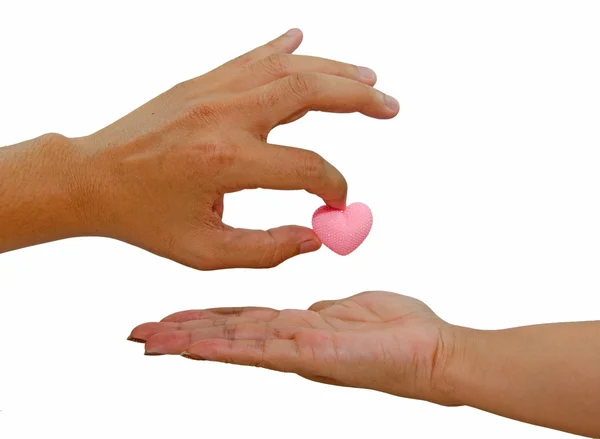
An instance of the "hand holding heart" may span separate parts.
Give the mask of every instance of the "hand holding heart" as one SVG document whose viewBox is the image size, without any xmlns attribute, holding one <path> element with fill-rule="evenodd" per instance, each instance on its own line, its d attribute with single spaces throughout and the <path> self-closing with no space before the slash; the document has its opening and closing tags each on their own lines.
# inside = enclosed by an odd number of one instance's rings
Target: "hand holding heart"
<svg viewBox="0 0 600 439">
<path fill-rule="evenodd" d="M 318 154 L 309 150 L 267 143 L 267 137 L 273 128 L 296 120 L 312 110 L 341 113 L 360 112 L 370 117 L 388 119 L 398 114 L 398 102 L 373 87 L 377 77 L 370 69 L 320 58 L 291 55 L 303 39 L 301 31 L 294 30 L 204 75 L 179 84 L 113 124 L 89 136 L 72 140 L 69 168 L 78 172 L 72 186 L 77 188 L 78 215 L 82 220 L 80 234 L 107 236 L 121 240 L 192 267 L 205 270 L 239 267 L 267 268 L 275 266 L 296 255 L 317 250 L 322 242 L 340 254 L 348 254 L 365 238 L 365 227 L 356 228 L 362 207 L 350 207 L 341 215 L 346 206 L 347 184 L 341 173 Z M 309 227 L 285 226 L 265 231 L 236 228 L 223 223 L 224 194 L 254 188 L 285 190 L 305 190 L 320 197 L 333 212 L 322 212 L 315 220 L 315 230 L 321 239 Z M 348 233 L 344 246 L 331 233 Z"/>
</svg>

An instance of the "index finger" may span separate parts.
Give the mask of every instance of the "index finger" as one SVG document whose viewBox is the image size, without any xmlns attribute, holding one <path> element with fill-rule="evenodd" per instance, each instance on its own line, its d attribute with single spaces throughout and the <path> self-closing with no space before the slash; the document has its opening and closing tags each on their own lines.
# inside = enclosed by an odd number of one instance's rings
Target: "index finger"
<svg viewBox="0 0 600 439">
<path fill-rule="evenodd" d="M 310 150 L 266 143 L 257 140 L 241 150 L 236 158 L 236 163 L 229 172 L 223 174 L 223 190 L 232 192 L 244 189 L 254 189 L 258 188 L 280 190 L 305 190 L 310 193 L 318 196 L 329 206 L 335 209 L 345 209 L 348 186 L 346 180 L 339 170 L 318 154 Z"/>
<path fill-rule="evenodd" d="M 231 60 L 202 76 L 205 78 L 210 77 L 218 80 L 222 80 L 230 75 L 237 72 L 246 66 L 270 55 L 279 53 L 286 54 L 292 54 L 300 45 L 303 38 L 302 32 L 298 29 L 294 28 L 267 43 L 237 57 Z"/>
</svg>

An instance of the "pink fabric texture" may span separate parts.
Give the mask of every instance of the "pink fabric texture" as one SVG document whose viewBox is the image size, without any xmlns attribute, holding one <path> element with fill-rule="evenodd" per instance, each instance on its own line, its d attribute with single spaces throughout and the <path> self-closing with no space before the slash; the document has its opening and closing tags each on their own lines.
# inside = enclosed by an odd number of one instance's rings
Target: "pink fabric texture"
<svg viewBox="0 0 600 439">
<path fill-rule="evenodd" d="M 312 222 L 313 230 L 324 245 L 336 253 L 343 256 L 348 255 L 361 245 L 368 235 L 371 229 L 373 221 L 372 213 L 369 207 L 362 203 L 352 203 L 346 207 L 343 211 L 334 209 L 327 206 L 322 206 L 315 211 L 312 218 Z"/>
</svg>

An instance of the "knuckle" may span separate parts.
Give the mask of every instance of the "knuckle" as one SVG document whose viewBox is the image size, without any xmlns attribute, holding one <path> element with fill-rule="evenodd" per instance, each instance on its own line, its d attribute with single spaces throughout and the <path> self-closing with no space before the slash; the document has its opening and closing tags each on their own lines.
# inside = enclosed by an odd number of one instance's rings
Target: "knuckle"
<svg viewBox="0 0 600 439">
<path fill-rule="evenodd" d="M 223 330 L 224 332 L 224 338 L 228 340 L 235 340 L 238 338 L 239 328 L 237 325 L 233 324 L 234 325 L 229 325 L 225 326 Z"/>
<path fill-rule="evenodd" d="M 326 160 L 317 153 L 310 151 L 304 152 L 300 163 L 301 163 L 300 171 L 302 175 L 308 179 L 316 179 L 321 178 L 325 175 L 326 171 Z"/>
<path fill-rule="evenodd" d="M 269 74 L 276 76 L 283 76 L 288 71 L 289 67 L 289 57 L 283 54 L 273 54 L 263 59 L 258 63 L 261 68 Z"/>
<path fill-rule="evenodd" d="M 168 95 L 170 99 L 174 98 L 186 100 L 188 101 L 194 97 L 199 96 L 201 89 L 199 85 L 202 81 L 202 77 L 195 77 L 180 82 L 171 87 L 168 91 L 162 94 L 164 95 Z"/>
<path fill-rule="evenodd" d="M 294 97 L 300 99 L 304 99 L 316 93 L 317 89 L 316 78 L 314 75 L 306 73 L 295 73 L 285 77 L 287 78 L 286 85 L 288 92 Z"/>
<path fill-rule="evenodd" d="M 179 83 L 178 83 L 172 87 L 171 87 L 170 91 L 174 94 L 186 94 L 189 89 L 189 81 L 184 81 Z"/>
<path fill-rule="evenodd" d="M 194 144 L 187 147 L 184 162 L 188 165 L 190 169 L 196 172 L 200 172 L 202 164 L 205 167 L 207 166 L 216 173 L 219 169 L 231 166 L 237 159 L 239 152 L 239 148 L 237 144 L 220 141 L 206 141 Z M 206 168 L 202 169 L 206 172 Z"/>
<path fill-rule="evenodd" d="M 272 369 L 276 368 L 274 364 L 266 359 L 266 340 L 262 339 L 255 339 L 253 349 L 258 353 L 258 357 L 252 364 L 253 366 L 261 368 Z"/>
<path fill-rule="evenodd" d="M 238 154 L 238 149 L 237 145 L 233 143 L 217 142 L 204 142 L 188 147 L 188 160 L 189 164 L 192 168 L 197 169 L 198 163 L 209 165 L 216 168 L 227 167 L 233 164 Z"/>
<path fill-rule="evenodd" d="M 240 66 L 244 66 L 249 64 L 253 61 L 254 57 L 254 55 L 252 52 L 248 52 L 238 56 L 231 61 L 232 64 Z"/>
<path fill-rule="evenodd" d="M 266 110 L 272 108 L 277 105 L 280 99 L 278 95 L 272 91 L 265 91 L 257 95 L 257 103 L 258 107 Z"/>
<path fill-rule="evenodd" d="M 285 259 L 281 246 L 278 245 L 276 240 L 272 235 L 270 231 L 268 231 L 268 238 L 266 242 L 260 258 L 258 262 L 258 266 L 265 268 L 273 268 L 281 264 Z"/>
<path fill-rule="evenodd" d="M 331 61 L 330 65 L 331 73 L 336 76 L 345 77 L 353 79 L 357 79 L 361 76 L 357 66 L 350 64 L 338 61 Z"/>
<path fill-rule="evenodd" d="M 49 133 L 41 135 L 39 138 L 33 140 L 33 144 L 41 148 L 51 148 L 57 146 L 63 145 L 66 139 L 66 136 L 56 133 Z"/>
<path fill-rule="evenodd" d="M 265 268 L 272 268 L 276 267 L 281 264 L 284 260 L 281 250 L 276 246 L 268 246 L 263 253 L 261 259 L 260 257 L 259 266 Z"/>
<path fill-rule="evenodd" d="M 221 120 L 222 110 L 221 112 L 217 104 L 209 103 L 203 103 L 198 105 L 194 105 L 188 109 L 187 114 L 187 119 L 191 120 L 193 124 L 207 125 L 218 124 Z"/>
<path fill-rule="evenodd" d="M 229 166 L 234 163 L 238 153 L 238 148 L 236 144 L 230 143 L 219 143 L 214 145 L 214 148 L 212 148 L 211 153 L 207 158 L 211 163 L 221 166 Z"/>
</svg>

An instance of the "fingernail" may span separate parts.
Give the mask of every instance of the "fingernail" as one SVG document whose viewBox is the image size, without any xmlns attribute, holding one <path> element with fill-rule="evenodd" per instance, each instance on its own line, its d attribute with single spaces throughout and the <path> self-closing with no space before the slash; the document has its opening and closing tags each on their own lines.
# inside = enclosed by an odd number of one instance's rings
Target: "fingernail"
<svg viewBox="0 0 600 439">
<path fill-rule="evenodd" d="M 318 242 L 314 240 L 310 240 L 304 242 L 300 244 L 300 253 L 302 254 L 306 253 L 313 252 L 319 249 L 320 246 Z"/>
<path fill-rule="evenodd" d="M 132 337 L 133 336 L 130 336 L 126 339 L 129 341 L 135 342 L 138 343 L 145 343 L 145 340 L 140 339 Z"/>
<path fill-rule="evenodd" d="M 144 355 L 149 356 L 157 356 L 164 355 L 166 354 L 154 352 L 144 352 Z"/>
<path fill-rule="evenodd" d="M 300 32 L 301 31 L 297 28 L 293 28 L 286 32 L 285 36 L 297 36 Z"/>
<path fill-rule="evenodd" d="M 396 111 L 399 109 L 399 105 L 398 101 L 394 98 L 388 95 L 385 95 L 385 103 L 388 108 L 394 111 Z"/>
<path fill-rule="evenodd" d="M 361 66 L 358 66 L 358 70 L 361 77 L 362 78 L 369 80 L 375 79 L 376 75 L 374 71 L 369 68 Z"/>
<path fill-rule="evenodd" d="M 185 358 L 191 359 L 194 360 L 205 360 L 201 356 L 187 352 L 182 352 L 180 355 Z"/>
</svg>

